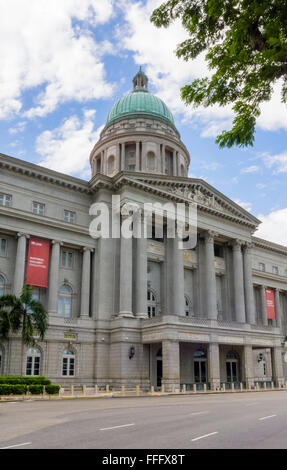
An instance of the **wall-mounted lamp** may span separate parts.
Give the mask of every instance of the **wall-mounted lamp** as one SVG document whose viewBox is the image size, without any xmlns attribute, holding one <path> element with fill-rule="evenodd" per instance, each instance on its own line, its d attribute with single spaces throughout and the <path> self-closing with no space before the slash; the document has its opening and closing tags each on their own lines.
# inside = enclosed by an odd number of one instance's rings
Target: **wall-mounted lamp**
<svg viewBox="0 0 287 470">
<path fill-rule="evenodd" d="M 135 350 L 134 346 L 131 346 L 129 350 L 129 359 L 132 359 L 133 358 L 135 354 Z"/>
</svg>

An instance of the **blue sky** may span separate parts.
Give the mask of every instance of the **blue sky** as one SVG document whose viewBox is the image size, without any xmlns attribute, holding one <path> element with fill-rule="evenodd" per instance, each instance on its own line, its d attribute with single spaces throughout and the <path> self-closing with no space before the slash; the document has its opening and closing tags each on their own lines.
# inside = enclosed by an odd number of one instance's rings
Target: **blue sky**
<svg viewBox="0 0 287 470">
<path fill-rule="evenodd" d="M 173 113 L 178 130 L 191 155 L 190 176 L 203 179 L 256 216 L 263 222 L 257 235 L 279 243 L 287 245 L 287 193 L 286 188 L 287 166 L 287 110 L 280 100 L 280 83 L 275 85 L 273 99 L 262 107 L 262 112 L 257 126 L 255 144 L 252 148 L 219 149 L 215 142 L 216 135 L 222 130 L 230 128 L 233 114 L 231 108 L 194 109 L 183 104 L 180 98 L 180 88 L 195 78 L 202 77 L 210 73 L 202 56 L 191 62 L 178 61 L 174 53 L 177 44 L 186 38 L 186 34 L 180 24 L 176 23 L 166 30 L 156 29 L 149 21 L 150 13 L 162 2 L 158 0 L 137 1 L 133 0 L 48 0 L 0 0 L 0 56 L 1 60 L 0 81 L 0 152 L 89 180 L 89 154 L 98 138 L 108 113 L 114 102 L 131 89 L 133 77 L 141 64 L 150 79 L 150 91 L 163 99 Z"/>
</svg>

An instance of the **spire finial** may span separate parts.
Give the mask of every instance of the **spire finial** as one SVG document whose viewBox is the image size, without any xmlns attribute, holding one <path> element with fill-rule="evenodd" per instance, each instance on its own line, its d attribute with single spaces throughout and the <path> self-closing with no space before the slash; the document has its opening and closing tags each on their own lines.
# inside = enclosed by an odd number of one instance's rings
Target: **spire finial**
<svg viewBox="0 0 287 470">
<path fill-rule="evenodd" d="M 133 80 L 134 90 L 132 91 L 144 91 L 148 92 L 148 78 L 142 70 L 142 66 L 140 66 L 140 68 Z"/>
</svg>

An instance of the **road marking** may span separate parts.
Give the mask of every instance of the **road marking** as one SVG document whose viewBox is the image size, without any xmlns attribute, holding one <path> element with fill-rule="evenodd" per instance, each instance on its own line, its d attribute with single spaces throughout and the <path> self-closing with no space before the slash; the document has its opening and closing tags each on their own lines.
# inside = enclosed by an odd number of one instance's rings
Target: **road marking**
<svg viewBox="0 0 287 470">
<path fill-rule="evenodd" d="M 211 412 L 209 411 L 202 411 L 198 412 L 195 412 L 190 414 L 190 416 L 193 416 L 207 414 Z"/>
<path fill-rule="evenodd" d="M 33 444 L 31 442 L 27 442 L 27 443 L 18 444 L 6 447 L 0 448 L 1 450 L 13 448 L 23 446 L 29 445 Z"/>
<path fill-rule="evenodd" d="M 135 426 L 135 424 L 133 423 L 131 424 L 129 424 L 117 426 L 105 428 L 100 429 L 100 431 L 110 430 L 115 429 L 126 427 Z"/>
<path fill-rule="evenodd" d="M 194 442 L 201 439 L 209 437 L 213 435 L 218 434 L 218 432 L 214 432 L 212 433 L 211 433 L 195 438 L 190 441 L 193 442 Z"/>
<path fill-rule="evenodd" d="M 275 417 L 278 415 L 269 415 L 271 416 L 267 416 L 260 418 L 259 419 L 259 420 L 263 420 Z"/>
</svg>

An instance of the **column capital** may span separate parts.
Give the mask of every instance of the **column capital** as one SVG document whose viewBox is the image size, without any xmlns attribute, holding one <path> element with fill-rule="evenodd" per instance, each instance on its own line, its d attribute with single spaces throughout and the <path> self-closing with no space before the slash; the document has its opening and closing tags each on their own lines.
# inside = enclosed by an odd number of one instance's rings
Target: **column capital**
<svg viewBox="0 0 287 470">
<path fill-rule="evenodd" d="M 92 253 L 94 252 L 94 248 L 89 247 L 85 246 L 82 248 L 83 253 L 84 252 L 88 252 L 88 251 Z"/>
<path fill-rule="evenodd" d="M 241 250 L 241 247 L 244 246 L 245 242 L 239 239 L 233 239 L 230 243 L 230 244 L 234 250 Z"/>
<path fill-rule="evenodd" d="M 26 239 L 30 239 L 30 235 L 25 233 L 19 232 L 18 231 L 17 236 L 18 238 L 25 237 Z"/>
<path fill-rule="evenodd" d="M 63 246 L 63 242 L 59 240 L 52 240 L 51 243 L 53 245 L 60 244 L 58 245 Z"/>
<path fill-rule="evenodd" d="M 211 243 L 214 242 L 214 237 L 218 235 L 217 233 L 211 230 L 206 230 L 208 231 L 204 232 L 203 237 L 207 243 Z"/>
<path fill-rule="evenodd" d="M 254 247 L 254 243 L 252 242 L 245 242 L 247 243 L 243 243 L 243 247 L 246 252 L 247 252 L 253 249 Z"/>
</svg>

